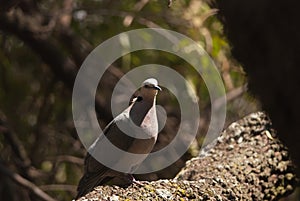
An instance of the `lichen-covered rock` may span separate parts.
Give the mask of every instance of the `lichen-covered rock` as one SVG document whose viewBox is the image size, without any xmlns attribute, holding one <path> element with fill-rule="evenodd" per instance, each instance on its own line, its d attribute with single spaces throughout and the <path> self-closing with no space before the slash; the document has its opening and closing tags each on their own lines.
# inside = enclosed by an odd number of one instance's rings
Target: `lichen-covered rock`
<svg viewBox="0 0 300 201">
<path fill-rule="evenodd" d="M 189 161 L 180 173 L 176 177 L 177 180 L 189 180 L 198 181 L 202 179 L 214 181 L 215 185 L 220 187 L 216 193 L 229 200 L 274 200 L 289 193 L 293 190 L 296 180 L 292 163 L 289 158 L 288 152 L 286 148 L 278 139 L 272 127 L 271 122 L 267 116 L 261 112 L 256 112 L 238 121 L 231 124 L 222 134 L 218 139 L 214 147 L 209 147 L 202 152 L 199 157 Z M 230 189 L 229 193 L 225 191 Z"/>
<path fill-rule="evenodd" d="M 141 181 L 141 185 L 133 184 L 126 188 L 122 188 L 117 186 L 101 186 L 78 200 L 167 200 L 271 200 L 276 200 L 292 192 L 296 184 L 296 179 L 293 166 L 286 148 L 278 139 L 267 116 L 261 112 L 257 112 L 231 124 L 221 135 L 215 142 L 203 149 L 199 156 L 187 162 L 186 165 L 173 180 L 160 180 L 151 182 Z"/>
</svg>

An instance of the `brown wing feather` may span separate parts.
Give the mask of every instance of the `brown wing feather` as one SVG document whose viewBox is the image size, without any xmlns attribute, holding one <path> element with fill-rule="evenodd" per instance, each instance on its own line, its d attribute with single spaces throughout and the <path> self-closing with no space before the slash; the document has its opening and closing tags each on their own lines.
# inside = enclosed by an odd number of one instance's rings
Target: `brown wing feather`
<svg viewBox="0 0 300 201">
<path fill-rule="evenodd" d="M 77 194 L 76 199 L 86 194 L 92 190 L 97 186 L 104 184 L 115 176 L 119 176 L 120 173 L 110 169 L 99 162 L 92 156 L 88 152 L 85 158 L 84 168 L 85 166 L 84 174 L 79 183 L 77 190 Z M 134 139 L 131 137 L 121 132 L 116 123 L 114 119 L 113 121 L 109 123 L 103 131 L 104 135 L 99 136 L 99 142 L 105 136 L 116 146 L 121 149 L 126 150 L 130 147 Z M 121 121 L 123 120 L 119 119 Z"/>
<path fill-rule="evenodd" d="M 85 172 L 78 185 L 77 190 L 77 194 L 76 199 L 77 199 L 83 196 L 89 192 L 93 190 L 93 188 L 101 184 L 101 183 L 105 177 L 106 176 L 104 176 L 108 169 L 108 168 L 104 166 L 97 161 L 88 153 L 85 159 Z M 89 170 L 92 162 L 94 164 L 92 169 L 98 169 L 98 171 L 89 171 L 88 168 Z M 99 166 L 99 170 L 97 167 L 95 166 Z"/>
</svg>

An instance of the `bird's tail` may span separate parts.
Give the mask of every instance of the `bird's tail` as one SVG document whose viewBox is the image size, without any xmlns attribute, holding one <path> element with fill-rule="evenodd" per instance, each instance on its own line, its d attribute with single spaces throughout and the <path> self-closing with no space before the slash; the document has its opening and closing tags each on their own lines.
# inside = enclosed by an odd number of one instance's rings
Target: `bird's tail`
<svg viewBox="0 0 300 201">
<path fill-rule="evenodd" d="M 84 175 L 81 179 L 78 185 L 77 189 L 77 193 L 76 200 L 90 192 L 96 187 L 103 184 L 103 183 L 105 179 L 101 175 L 95 174 L 91 174 L 87 175 Z"/>
</svg>

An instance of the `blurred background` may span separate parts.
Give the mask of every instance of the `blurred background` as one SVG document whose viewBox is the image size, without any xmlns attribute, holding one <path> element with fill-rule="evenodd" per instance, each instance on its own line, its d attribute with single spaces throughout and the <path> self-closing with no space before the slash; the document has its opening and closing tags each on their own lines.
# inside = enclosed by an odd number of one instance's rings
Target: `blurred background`
<svg viewBox="0 0 300 201">
<path fill-rule="evenodd" d="M 137 1 L 127 0 L 118 1 L 100 0 L 64 0 L 60 1 L 46 0 L 0 0 L 0 152 L 0 200 L 39 200 L 43 197 L 49 200 L 50 196 L 57 200 L 71 200 L 76 194 L 77 184 L 83 172 L 83 161 L 86 151 L 79 140 L 73 123 L 72 114 L 71 95 L 76 74 L 87 55 L 102 42 L 115 35 L 130 30 L 146 27 L 150 28 L 159 27 L 172 30 L 183 34 L 191 38 L 201 45 L 211 57 L 217 66 L 226 88 L 228 105 L 227 112 L 226 125 L 252 112 L 260 109 L 260 104 L 252 95 L 247 92 L 247 77 L 241 66 L 232 58 L 229 45 L 224 35 L 222 25 L 216 16 L 217 10 L 211 8 L 204 1 L 194 0 L 176 0 L 169 8 L 168 1 L 156 0 L 141 0 Z M 99 91 L 96 101 L 96 107 L 100 124 L 102 128 L 113 118 L 110 110 L 111 96 L 114 86 L 123 75 L 135 67 L 151 63 L 155 63 L 171 67 L 182 75 L 193 87 L 197 94 L 201 113 L 200 126 L 197 139 L 183 157 L 169 167 L 161 171 L 145 175 L 136 175 L 136 179 L 151 180 L 156 180 L 160 178 L 172 178 L 184 166 L 185 161 L 198 154 L 205 133 L 209 124 L 210 114 L 210 100 L 205 84 L 202 79 L 189 64 L 176 56 L 165 52 L 145 50 L 132 53 L 117 60 L 107 71 L 101 80 Z M 176 134 L 177 128 L 180 122 L 180 114 L 177 100 L 167 90 L 159 94 L 157 103 L 165 108 L 168 118 L 165 126 L 159 136 L 155 151 L 167 145 Z M 35 193 L 31 191 L 37 187 L 44 192 Z"/>
</svg>

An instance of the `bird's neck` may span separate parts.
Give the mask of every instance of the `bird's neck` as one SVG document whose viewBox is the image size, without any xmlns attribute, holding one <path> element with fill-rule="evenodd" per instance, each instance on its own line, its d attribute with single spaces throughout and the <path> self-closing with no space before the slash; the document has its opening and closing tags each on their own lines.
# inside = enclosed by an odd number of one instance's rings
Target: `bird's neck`
<svg viewBox="0 0 300 201">
<path fill-rule="evenodd" d="M 156 101 L 156 97 L 155 96 L 150 99 L 146 98 L 143 98 L 143 100 L 139 102 L 135 102 L 132 107 L 130 111 L 130 117 L 135 124 L 139 126 L 140 126 L 144 119 L 146 115 L 153 106 L 155 106 Z M 155 108 L 156 107 L 152 108 L 155 109 Z"/>
</svg>

